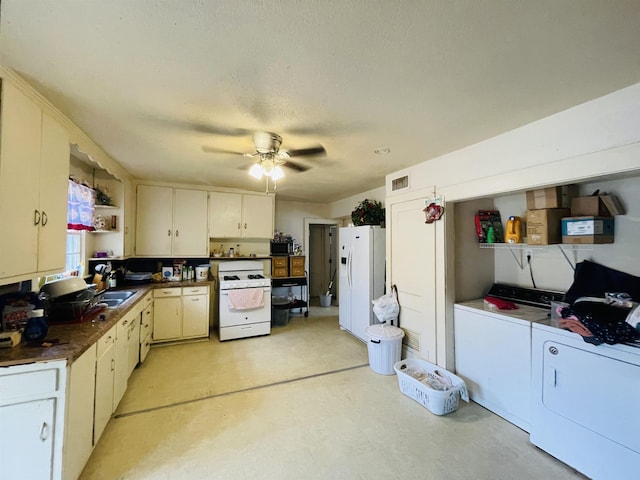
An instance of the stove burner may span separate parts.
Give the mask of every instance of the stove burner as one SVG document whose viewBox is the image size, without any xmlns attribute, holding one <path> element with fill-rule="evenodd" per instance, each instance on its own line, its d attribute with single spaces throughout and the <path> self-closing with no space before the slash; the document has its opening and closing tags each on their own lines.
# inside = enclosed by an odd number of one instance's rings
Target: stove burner
<svg viewBox="0 0 640 480">
<path fill-rule="evenodd" d="M 263 279 L 264 277 L 263 275 L 257 274 L 249 274 L 248 277 L 250 279 Z"/>
<path fill-rule="evenodd" d="M 226 275 L 222 278 L 226 281 L 235 280 L 240 280 L 239 276 L 235 275 L 226 276 Z"/>
</svg>

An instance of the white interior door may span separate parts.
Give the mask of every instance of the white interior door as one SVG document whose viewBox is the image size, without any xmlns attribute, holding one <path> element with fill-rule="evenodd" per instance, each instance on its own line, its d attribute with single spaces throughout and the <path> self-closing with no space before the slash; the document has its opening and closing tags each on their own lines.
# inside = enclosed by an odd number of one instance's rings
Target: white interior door
<svg viewBox="0 0 640 480">
<path fill-rule="evenodd" d="M 416 349 L 419 356 L 431 362 L 436 363 L 436 287 L 435 228 L 434 224 L 425 224 L 424 209 L 424 198 L 390 204 L 391 216 L 390 250 L 392 260 L 390 270 L 390 284 L 396 284 L 401 307 L 400 326 L 414 333 L 417 341 Z"/>
</svg>

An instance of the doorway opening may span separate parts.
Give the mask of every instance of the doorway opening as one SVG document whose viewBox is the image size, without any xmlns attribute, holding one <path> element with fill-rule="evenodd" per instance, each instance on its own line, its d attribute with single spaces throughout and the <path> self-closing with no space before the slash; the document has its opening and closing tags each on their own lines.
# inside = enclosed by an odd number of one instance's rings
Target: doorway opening
<svg viewBox="0 0 640 480">
<path fill-rule="evenodd" d="M 309 297 L 311 302 L 316 305 L 321 304 L 321 296 L 326 296 L 322 300 L 325 304 L 328 300 L 327 295 L 331 294 L 331 305 L 337 305 L 337 297 L 338 287 L 337 283 L 338 227 L 338 222 L 333 220 L 310 219 L 306 229 L 308 252 L 309 286 Z"/>
</svg>

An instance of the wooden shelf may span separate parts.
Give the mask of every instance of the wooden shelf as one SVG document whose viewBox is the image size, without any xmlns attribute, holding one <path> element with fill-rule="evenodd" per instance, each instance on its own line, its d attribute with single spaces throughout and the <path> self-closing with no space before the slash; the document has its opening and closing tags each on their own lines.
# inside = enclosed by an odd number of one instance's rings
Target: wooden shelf
<svg viewBox="0 0 640 480">
<path fill-rule="evenodd" d="M 105 205 L 97 204 L 96 203 L 95 208 L 106 209 L 119 209 L 119 207 L 114 205 Z"/>
</svg>

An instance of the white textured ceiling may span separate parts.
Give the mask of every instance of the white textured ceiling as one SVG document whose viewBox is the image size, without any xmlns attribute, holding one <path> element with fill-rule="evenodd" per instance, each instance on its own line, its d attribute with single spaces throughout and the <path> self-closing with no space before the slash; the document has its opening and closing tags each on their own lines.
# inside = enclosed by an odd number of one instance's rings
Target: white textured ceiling
<svg viewBox="0 0 640 480">
<path fill-rule="evenodd" d="M 283 148 L 301 148 L 320 143 L 327 149 L 327 157 L 299 160 L 312 168 L 302 174 L 287 170 L 287 177 L 278 183 L 278 194 L 282 199 L 324 202 L 337 200 L 384 184 L 384 175 L 474 143 L 640 81 L 640 0 L 347 0 L 341 1 L 271 0 L 1 0 L 1 62 L 19 73 L 136 177 L 184 183 L 213 185 L 263 191 L 265 186 L 242 171 L 252 160 L 237 155 L 203 153 L 202 145 L 235 151 L 253 152 L 251 135 L 226 135 L 263 129 L 283 135 Z M 384 146 L 392 150 L 388 155 L 374 155 L 373 150 Z"/>
</svg>

